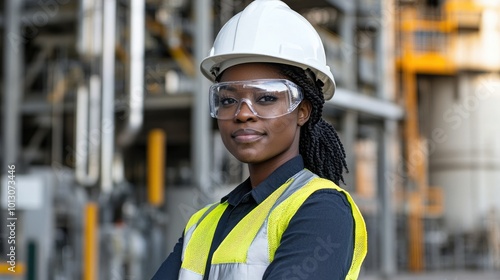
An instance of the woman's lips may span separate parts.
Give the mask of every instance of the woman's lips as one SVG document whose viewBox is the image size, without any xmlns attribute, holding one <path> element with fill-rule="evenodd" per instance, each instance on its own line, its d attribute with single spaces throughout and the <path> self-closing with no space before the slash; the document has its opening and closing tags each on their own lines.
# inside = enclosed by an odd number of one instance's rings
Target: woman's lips
<svg viewBox="0 0 500 280">
<path fill-rule="evenodd" d="M 246 143 L 255 141 L 261 138 L 264 134 L 264 133 L 258 131 L 253 129 L 240 129 L 236 131 L 231 135 L 233 139 L 238 142 Z"/>
</svg>

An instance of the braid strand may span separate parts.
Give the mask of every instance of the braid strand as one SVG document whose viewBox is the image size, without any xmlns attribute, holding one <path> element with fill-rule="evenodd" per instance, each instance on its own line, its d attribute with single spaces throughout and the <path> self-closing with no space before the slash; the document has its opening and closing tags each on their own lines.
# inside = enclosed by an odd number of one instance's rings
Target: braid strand
<svg viewBox="0 0 500 280">
<path fill-rule="evenodd" d="M 313 81 L 306 75 L 305 71 L 297 67 L 285 65 L 280 65 L 281 73 L 302 88 L 304 94 L 304 98 L 310 101 L 312 105 L 312 111 L 309 120 L 301 129 L 299 148 L 300 153 L 304 160 L 305 167 L 321 177 L 329 179 L 338 185 L 340 181 L 345 184 L 343 177 L 344 170 L 348 173 L 345 150 L 336 131 L 333 126 L 325 121 L 322 117 L 322 113 L 324 101 L 324 97 L 321 90 L 322 84 L 319 80 Z"/>
</svg>

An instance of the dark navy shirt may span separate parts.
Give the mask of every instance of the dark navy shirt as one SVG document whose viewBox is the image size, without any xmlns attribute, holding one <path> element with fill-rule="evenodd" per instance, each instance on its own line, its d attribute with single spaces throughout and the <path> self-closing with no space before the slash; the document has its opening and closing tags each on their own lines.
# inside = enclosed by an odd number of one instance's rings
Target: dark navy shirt
<svg viewBox="0 0 500 280">
<path fill-rule="evenodd" d="M 306 200 L 293 217 L 283 235 L 273 261 L 268 267 L 262 279 L 271 280 L 291 280 L 312 279 L 317 280 L 328 279 L 337 280 L 344 279 L 349 270 L 352 259 L 354 243 L 354 222 L 350 205 L 345 196 L 336 190 L 326 189 L 317 191 Z M 204 280 L 208 278 L 212 255 L 221 242 L 241 219 L 296 173 L 302 170 L 304 166 L 302 157 L 299 155 L 286 163 L 273 172 L 269 177 L 252 190 L 249 178 L 220 200 L 223 202 L 227 200 L 229 205 L 223 214 L 217 226 L 208 258 Z M 170 280 L 177 279 L 181 265 L 181 259 L 183 238 L 181 236 L 173 251 L 163 263 L 154 276 L 152 280 Z"/>
</svg>

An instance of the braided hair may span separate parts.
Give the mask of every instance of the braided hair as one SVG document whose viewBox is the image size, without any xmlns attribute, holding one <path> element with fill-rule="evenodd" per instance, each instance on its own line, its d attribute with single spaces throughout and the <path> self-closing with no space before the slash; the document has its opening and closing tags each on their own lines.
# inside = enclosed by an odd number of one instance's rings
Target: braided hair
<svg viewBox="0 0 500 280">
<path fill-rule="evenodd" d="M 312 79 L 307 75 L 306 71 L 294 66 L 286 65 L 279 65 L 278 69 L 281 73 L 295 83 L 303 90 L 304 98 L 310 101 L 312 106 L 311 116 L 301 129 L 299 147 L 299 153 L 303 156 L 305 167 L 321 177 L 329 179 L 338 185 L 340 181 L 345 184 L 343 177 L 344 168 L 348 173 L 345 150 L 336 131 L 333 126 L 325 121 L 322 117 L 322 111 L 325 100 L 321 89 L 323 84 L 320 80 Z"/>
</svg>

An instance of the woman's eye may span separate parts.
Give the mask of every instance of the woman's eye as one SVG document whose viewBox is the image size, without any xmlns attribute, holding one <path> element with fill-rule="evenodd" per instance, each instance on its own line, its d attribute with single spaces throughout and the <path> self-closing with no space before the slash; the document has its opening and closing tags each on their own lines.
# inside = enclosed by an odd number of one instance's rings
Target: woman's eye
<svg viewBox="0 0 500 280">
<path fill-rule="evenodd" d="M 236 103 L 238 101 L 233 98 L 221 98 L 220 100 L 220 104 L 224 106 L 228 106 Z"/>
<path fill-rule="evenodd" d="M 260 97 L 259 97 L 257 101 L 260 103 L 266 103 L 275 102 L 277 99 L 278 98 L 272 95 L 265 95 Z"/>
</svg>

